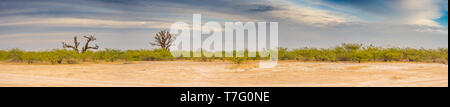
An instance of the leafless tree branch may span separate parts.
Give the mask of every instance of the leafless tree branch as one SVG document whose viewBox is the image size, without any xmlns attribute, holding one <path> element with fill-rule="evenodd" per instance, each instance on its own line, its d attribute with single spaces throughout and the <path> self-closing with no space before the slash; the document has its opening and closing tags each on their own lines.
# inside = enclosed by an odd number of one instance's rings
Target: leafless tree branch
<svg viewBox="0 0 450 107">
<path fill-rule="evenodd" d="M 78 47 L 80 44 L 80 42 L 78 42 L 77 37 L 76 35 L 74 38 L 74 45 L 73 46 L 68 44 L 64 42 L 61 44 L 63 44 L 63 48 L 71 48 L 78 53 L 79 52 Z"/>
<path fill-rule="evenodd" d="M 89 46 L 89 43 L 96 40 L 96 38 L 95 37 L 91 35 L 92 36 L 82 36 L 87 39 L 87 40 L 83 48 L 82 49 L 81 53 L 85 53 L 88 49 L 99 49 L 99 47 L 96 43 L 94 47 Z M 78 48 L 80 44 L 80 42 L 78 42 L 77 37 L 76 35 L 74 38 L 74 45 L 70 45 L 64 42 L 61 44 L 63 44 L 63 48 L 71 48 L 78 53 L 79 53 L 79 48 Z"/>
<path fill-rule="evenodd" d="M 159 46 L 164 49 L 169 50 L 170 47 L 175 39 L 175 37 L 166 30 L 165 30 L 158 32 L 154 38 L 154 42 L 151 42 L 150 45 L 155 46 Z"/>
</svg>

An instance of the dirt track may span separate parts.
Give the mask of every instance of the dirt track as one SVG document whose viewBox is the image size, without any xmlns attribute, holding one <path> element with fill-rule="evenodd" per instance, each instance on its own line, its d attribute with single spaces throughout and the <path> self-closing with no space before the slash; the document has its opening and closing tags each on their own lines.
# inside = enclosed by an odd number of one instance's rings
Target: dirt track
<svg viewBox="0 0 450 107">
<path fill-rule="evenodd" d="M 410 86 L 414 87 L 419 86 L 448 87 L 448 65 L 440 64 L 398 63 L 368 63 L 364 64 L 346 63 L 316 63 L 294 62 L 280 62 L 276 68 L 270 69 L 259 69 L 256 64 L 250 64 L 236 65 L 223 62 L 203 62 L 175 61 L 173 62 L 140 62 L 136 64 L 90 64 L 68 65 L 31 65 L 9 64 L 0 64 L 0 86 L 64 86 L 76 87 L 93 86 L 105 87 L 126 86 L 145 86 L 172 87 L 191 86 L 195 87 L 200 86 L 263 86 L 292 87 L 339 87 L 380 86 L 385 87 Z"/>
</svg>

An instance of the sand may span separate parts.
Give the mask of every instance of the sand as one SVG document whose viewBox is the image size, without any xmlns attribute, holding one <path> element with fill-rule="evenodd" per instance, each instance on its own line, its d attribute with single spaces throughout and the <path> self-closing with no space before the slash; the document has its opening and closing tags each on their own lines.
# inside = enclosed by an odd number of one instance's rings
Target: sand
<svg viewBox="0 0 450 107">
<path fill-rule="evenodd" d="M 132 64 L 86 64 L 64 65 L 39 65 L 17 64 L 0 64 L 0 87 L 243 87 L 346 87 L 448 87 L 448 65 L 443 64 L 425 63 L 334 63 L 303 62 L 283 61 L 277 67 L 270 69 L 257 68 L 257 63 L 253 63 L 237 65 L 226 62 L 203 62 L 181 61 L 163 61 L 161 62 L 139 62 Z"/>
</svg>

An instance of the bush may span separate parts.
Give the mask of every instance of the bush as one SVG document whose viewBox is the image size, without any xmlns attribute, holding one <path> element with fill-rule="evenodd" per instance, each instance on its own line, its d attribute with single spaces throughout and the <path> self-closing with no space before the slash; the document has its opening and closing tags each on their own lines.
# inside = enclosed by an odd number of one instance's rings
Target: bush
<svg viewBox="0 0 450 107">
<path fill-rule="evenodd" d="M 397 49 L 391 48 L 389 49 L 385 51 L 384 51 L 383 55 L 384 61 L 400 61 L 402 59 L 403 53 Z"/>
<path fill-rule="evenodd" d="M 78 54 L 76 58 L 81 61 L 84 62 L 97 62 L 95 61 L 100 60 L 96 57 L 96 53 L 92 51 L 86 51 L 86 52 L 79 54 Z"/>
<path fill-rule="evenodd" d="M 355 60 L 359 62 L 357 63 L 366 62 L 364 61 L 369 61 L 372 56 L 369 52 L 363 51 L 358 51 L 360 52 L 356 52 L 353 57 L 354 57 Z"/>
<path fill-rule="evenodd" d="M 233 57 L 228 59 L 234 64 L 240 64 L 244 63 L 247 59 L 246 57 Z"/>
<path fill-rule="evenodd" d="M 13 62 L 21 62 L 23 60 L 22 57 L 24 53 L 25 52 L 19 49 L 11 49 L 13 50 L 9 50 L 7 56 L 7 58 L 11 60 Z"/>
<path fill-rule="evenodd" d="M 169 51 L 165 49 L 155 49 L 153 52 L 154 60 L 169 60 L 173 59 L 173 57 L 170 52 L 171 51 Z"/>
<path fill-rule="evenodd" d="M 361 49 L 362 48 L 362 44 L 349 44 L 343 43 L 342 46 L 346 51 L 357 51 Z"/>
<path fill-rule="evenodd" d="M 280 60 L 291 60 L 295 59 L 295 53 L 293 52 L 289 52 L 287 48 L 278 48 L 278 56 Z"/>
<path fill-rule="evenodd" d="M 8 53 L 9 52 L 5 51 L 0 50 L 0 61 L 2 61 L 8 59 Z"/>
<path fill-rule="evenodd" d="M 29 64 L 33 64 L 31 63 L 35 62 L 39 60 L 38 54 L 35 52 L 27 52 L 23 53 L 20 57 L 21 57 L 21 61 L 24 62 L 28 63 Z"/>
<path fill-rule="evenodd" d="M 39 56 L 41 57 L 40 59 L 46 62 L 48 62 L 52 64 L 63 64 L 63 60 L 64 61 L 69 64 L 72 64 L 76 62 L 77 59 L 78 61 L 78 53 L 74 51 L 70 50 L 51 50 L 53 51 L 49 51 L 41 52 Z"/>
<path fill-rule="evenodd" d="M 107 49 L 105 50 L 96 52 L 96 58 L 109 62 L 113 62 L 119 60 L 123 54 L 123 52 L 119 50 L 111 49 Z"/>
<path fill-rule="evenodd" d="M 329 49 L 323 49 L 307 48 L 297 49 L 290 51 L 286 51 L 288 50 L 282 47 L 279 51 L 280 56 L 279 57 L 280 60 L 289 60 L 294 59 L 300 61 L 333 61 L 331 62 L 340 61 L 366 62 L 369 61 L 400 61 L 419 62 L 423 62 L 448 63 L 448 49 L 444 48 L 438 49 L 427 49 L 395 48 L 385 48 L 370 46 L 365 47 L 360 44 L 342 44 L 344 45 Z"/>
<path fill-rule="evenodd" d="M 448 63 L 448 48 L 432 49 L 423 49 L 401 48 L 384 48 L 371 46 L 365 47 L 358 44 L 344 44 L 334 48 L 326 49 L 306 48 L 290 50 L 286 48 L 279 48 L 278 58 L 281 60 L 315 61 L 330 61 L 334 62 L 339 61 L 367 62 L 368 61 L 398 61 L 419 62 Z M 30 51 L 25 51 L 18 49 L 12 49 L 8 51 L 4 51 L 0 50 L 0 61 L 4 61 L 28 63 L 30 64 L 39 62 L 43 63 L 60 64 L 66 63 L 67 64 L 75 64 L 81 61 L 84 62 L 93 62 L 100 61 L 113 62 L 121 60 L 126 61 L 150 61 L 173 60 L 174 58 L 169 51 L 164 49 L 146 50 L 130 50 L 124 51 L 112 49 L 107 49 L 100 51 L 89 51 L 80 54 L 72 50 L 56 50 L 32 52 Z M 179 59 L 187 59 L 205 61 L 211 61 L 214 59 L 228 60 L 236 64 L 240 64 L 248 60 L 267 60 L 268 57 L 261 58 L 259 52 L 256 52 L 256 58 L 248 57 L 248 53 L 247 49 L 244 53 L 244 57 L 210 57 L 199 57 L 201 58 L 190 57 L 176 58 Z M 223 54 L 229 54 L 236 55 L 236 51 L 231 52 L 219 52 Z"/>
<path fill-rule="evenodd" d="M 123 58 L 128 61 L 141 61 L 146 60 L 147 55 L 148 56 L 152 56 L 147 53 L 151 53 L 150 52 L 143 50 L 129 50 L 124 53 L 124 57 Z"/>
</svg>

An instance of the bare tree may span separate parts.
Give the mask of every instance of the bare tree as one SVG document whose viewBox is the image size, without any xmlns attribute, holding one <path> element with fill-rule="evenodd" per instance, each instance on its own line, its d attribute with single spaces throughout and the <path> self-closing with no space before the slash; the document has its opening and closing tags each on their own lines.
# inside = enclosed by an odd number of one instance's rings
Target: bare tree
<svg viewBox="0 0 450 107">
<path fill-rule="evenodd" d="M 77 36 L 75 36 L 74 39 L 74 45 L 72 46 L 73 45 L 69 45 L 64 42 L 62 42 L 63 46 L 63 48 L 71 48 L 78 53 L 79 53 L 78 47 L 80 44 L 81 43 L 77 41 Z"/>
<path fill-rule="evenodd" d="M 175 37 L 166 30 L 165 30 L 158 32 L 154 38 L 155 40 L 156 41 L 149 43 L 153 46 L 159 46 L 164 49 L 169 50 L 170 47 L 175 39 Z"/>
<path fill-rule="evenodd" d="M 98 49 L 99 47 L 96 43 L 94 47 L 89 46 L 89 43 L 96 40 L 96 38 L 91 35 L 92 36 L 82 36 L 87 39 L 87 40 L 83 48 L 82 49 L 81 53 L 85 53 L 88 49 Z M 61 44 L 63 44 L 63 48 L 71 48 L 78 53 L 79 53 L 79 48 L 78 48 L 80 44 L 80 42 L 78 42 L 77 37 L 76 35 L 74 38 L 74 45 L 70 45 L 64 42 Z"/>
<path fill-rule="evenodd" d="M 93 49 L 97 50 L 99 47 L 96 43 L 94 47 L 90 47 L 89 44 L 91 41 L 95 41 L 97 39 L 91 35 L 92 36 L 82 36 L 87 39 L 88 39 L 85 45 L 82 49 L 82 53 L 84 53 L 89 49 Z"/>
</svg>

